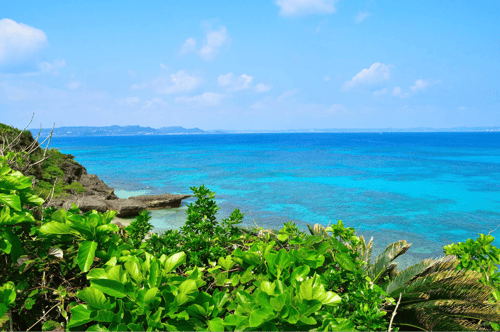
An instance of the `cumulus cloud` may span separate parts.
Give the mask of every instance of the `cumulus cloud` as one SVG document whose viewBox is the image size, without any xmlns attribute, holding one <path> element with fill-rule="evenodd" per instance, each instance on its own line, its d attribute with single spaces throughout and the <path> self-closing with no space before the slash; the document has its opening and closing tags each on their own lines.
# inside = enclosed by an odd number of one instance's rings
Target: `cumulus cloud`
<svg viewBox="0 0 500 332">
<path fill-rule="evenodd" d="M 358 23 L 362 22 L 365 19 L 369 16 L 370 16 L 370 13 L 367 13 L 359 12 L 357 16 L 355 18 L 355 22 Z"/>
<path fill-rule="evenodd" d="M 325 76 L 324 79 L 325 83 L 326 82 L 330 81 L 330 77 L 329 76 Z"/>
<path fill-rule="evenodd" d="M 260 83 L 256 85 L 255 90 L 257 93 L 261 93 L 270 91 L 272 89 L 272 85 L 267 85 L 263 83 Z"/>
<path fill-rule="evenodd" d="M 371 65 L 370 68 L 366 68 L 362 70 L 358 73 L 350 80 L 345 82 L 342 87 L 342 90 L 346 91 L 351 89 L 356 86 L 365 85 L 374 85 L 382 83 L 390 78 L 390 70 L 391 66 L 378 62 Z"/>
<path fill-rule="evenodd" d="M 335 12 L 336 10 L 334 5 L 337 0 L 276 0 L 276 5 L 280 6 L 280 15 L 285 16 L 301 16 L 311 14 L 330 14 Z"/>
<path fill-rule="evenodd" d="M 215 106 L 219 105 L 225 96 L 221 94 L 210 92 L 206 92 L 200 95 L 190 97 L 186 96 L 180 96 L 175 98 L 175 102 L 181 104 L 185 104 L 203 106 Z"/>
<path fill-rule="evenodd" d="M 42 49 L 48 45 L 46 36 L 43 31 L 22 23 L 18 23 L 10 19 L 5 18 L 0 20 L 0 65 L 14 64 L 18 64 L 30 58 Z"/>
<path fill-rule="evenodd" d="M 252 81 L 254 77 L 243 74 L 241 76 L 237 77 L 231 72 L 227 74 L 218 76 L 218 86 L 226 88 L 229 91 L 239 91 L 244 90 L 249 88 Z"/>
<path fill-rule="evenodd" d="M 388 89 L 386 88 L 382 88 L 384 89 L 378 90 L 373 92 L 374 97 L 379 97 L 388 93 Z"/>
<path fill-rule="evenodd" d="M 426 80 L 420 79 L 416 81 L 414 85 L 409 88 L 415 93 L 416 92 L 425 90 L 428 86 L 432 84 L 433 83 L 429 80 Z"/>
<path fill-rule="evenodd" d="M 395 87 L 392 92 L 392 95 L 398 97 L 402 98 L 406 98 L 410 95 L 409 94 L 408 92 L 402 93 L 402 89 L 399 87 Z"/>
<path fill-rule="evenodd" d="M 77 81 L 73 81 L 69 82 L 66 86 L 67 88 L 71 90 L 75 90 L 79 88 L 81 86 L 81 82 Z"/>
<path fill-rule="evenodd" d="M 217 30 L 209 30 L 207 33 L 205 38 L 203 39 L 201 47 L 197 49 L 197 40 L 191 37 L 186 40 L 181 48 L 181 54 L 185 54 L 193 52 L 198 54 L 202 59 L 206 61 L 213 60 L 218 53 L 221 48 L 226 45 L 229 46 L 232 40 L 228 36 L 226 28 L 222 26 Z"/>
</svg>

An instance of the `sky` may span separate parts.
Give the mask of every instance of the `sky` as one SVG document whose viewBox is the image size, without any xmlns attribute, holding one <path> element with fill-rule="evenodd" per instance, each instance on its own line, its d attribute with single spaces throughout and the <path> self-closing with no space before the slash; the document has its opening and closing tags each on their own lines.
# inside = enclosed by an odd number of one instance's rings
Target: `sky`
<svg viewBox="0 0 500 332">
<path fill-rule="evenodd" d="M 323 0 L 181 1 L 42 1 L 0 0 L 0 122 L 23 128 L 36 113 L 30 127 L 75 126 L 140 125 L 156 128 L 172 126 L 197 127 L 206 130 L 276 130 L 318 128 L 387 128 L 500 126 L 500 1 L 422 0 L 392 1 Z"/>
</svg>

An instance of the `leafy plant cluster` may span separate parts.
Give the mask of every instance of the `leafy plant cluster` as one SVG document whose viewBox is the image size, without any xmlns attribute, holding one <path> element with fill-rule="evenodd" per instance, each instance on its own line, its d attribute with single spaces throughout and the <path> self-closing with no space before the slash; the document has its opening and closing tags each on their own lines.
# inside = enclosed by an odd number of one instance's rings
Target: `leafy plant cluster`
<svg viewBox="0 0 500 332">
<path fill-rule="evenodd" d="M 190 330 L 230 331 L 237 330 L 365 331 L 392 330 L 489 330 L 500 324 L 496 267 L 499 249 L 492 245 L 493 236 L 480 236 L 478 240 L 445 247 L 446 257 L 434 260 L 425 260 L 400 272 L 394 261 L 411 247 L 406 241 L 394 242 L 372 261 L 371 256 L 373 241 L 368 242 L 340 221 L 326 228 L 317 224 L 309 227 L 309 234 L 301 231 L 292 221 L 276 232 L 259 229 L 248 230 L 238 227 L 244 216 L 238 209 L 220 223 L 215 219 L 218 209 L 212 192 L 203 186 L 191 188 L 198 200 L 188 206 L 186 225 L 179 230 L 158 235 L 149 233 L 152 229 L 147 211 L 122 230 L 112 222 L 116 212 L 99 213 L 95 212 L 82 213 L 75 205 L 70 210 L 42 209 L 43 200 L 33 192 L 31 179 L 7 167 L 0 157 L 0 318 L 4 318 L 4 330 L 130 331 L 157 330 L 181 331 Z"/>
</svg>

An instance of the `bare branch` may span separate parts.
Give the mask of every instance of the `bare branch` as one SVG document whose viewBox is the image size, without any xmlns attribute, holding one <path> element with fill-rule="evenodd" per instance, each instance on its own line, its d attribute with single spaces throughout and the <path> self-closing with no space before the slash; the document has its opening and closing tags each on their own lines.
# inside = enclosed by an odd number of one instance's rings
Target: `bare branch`
<svg viewBox="0 0 500 332">
<path fill-rule="evenodd" d="M 388 329 L 388 332 L 391 332 L 391 329 L 394 317 L 395 317 L 397 310 L 398 307 L 400 303 L 402 295 L 402 293 L 400 293 L 398 301 L 394 310 L 391 317 L 390 322 Z"/>
</svg>

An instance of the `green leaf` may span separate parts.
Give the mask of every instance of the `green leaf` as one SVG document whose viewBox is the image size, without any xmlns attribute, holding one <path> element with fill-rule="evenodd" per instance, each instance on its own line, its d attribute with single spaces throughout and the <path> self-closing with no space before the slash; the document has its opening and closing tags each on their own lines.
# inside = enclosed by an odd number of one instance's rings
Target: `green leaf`
<svg viewBox="0 0 500 332">
<path fill-rule="evenodd" d="M 150 304 L 155 298 L 158 292 L 158 288 L 154 287 L 153 288 L 146 290 L 141 290 L 139 293 L 139 300 L 143 300 L 141 301 L 145 304 Z M 141 291 L 145 291 L 142 295 Z"/>
<path fill-rule="evenodd" d="M 213 319 L 208 321 L 208 326 L 209 330 L 213 332 L 224 331 L 224 327 L 223 320 L 219 317 L 217 317 Z"/>
<path fill-rule="evenodd" d="M 10 252 L 11 256 L 14 261 L 17 261 L 18 258 L 24 254 L 22 244 L 17 235 L 14 234 L 11 230 L 7 229 L 5 229 L 0 234 L 1 235 L 10 243 Z"/>
<path fill-rule="evenodd" d="M 122 298 L 126 296 L 125 290 L 124 289 L 124 285 L 120 282 L 115 280 L 101 279 L 91 279 L 91 285 L 105 294 L 118 298 Z"/>
<path fill-rule="evenodd" d="M 353 271 L 356 269 L 356 265 L 355 264 L 348 254 L 342 252 L 339 252 L 335 253 L 335 259 L 338 264 L 344 269 L 349 271 Z"/>
<path fill-rule="evenodd" d="M 95 252 L 97 248 L 97 242 L 93 241 L 85 241 L 81 243 L 80 243 L 77 257 L 78 265 L 82 272 L 88 272 L 93 262 L 93 260 L 95 256 Z"/>
<path fill-rule="evenodd" d="M 80 291 L 79 291 L 77 296 L 88 304 L 96 308 L 96 309 L 103 310 L 107 308 L 106 304 L 107 300 L 103 293 L 99 290 L 95 288 L 92 287 L 88 287 L 84 289 Z"/>
<path fill-rule="evenodd" d="M 251 312 L 249 320 L 250 327 L 257 327 L 261 325 L 270 313 L 268 309 L 267 309 L 262 308 L 255 311 Z"/>
<path fill-rule="evenodd" d="M 186 261 L 186 254 L 183 252 L 178 253 L 174 254 L 167 259 L 164 264 L 164 273 L 168 273 L 170 272 L 182 264 Z"/>
<path fill-rule="evenodd" d="M 127 261 L 124 265 L 126 270 L 134 280 L 138 283 L 140 283 L 142 280 L 142 275 L 141 273 L 139 264 L 134 260 L 129 260 L 131 261 Z"/>
<path fill-rule="evenodd" d="M 69 225 L 64 223 L 53 221 L 45 224 L 40 227 L 39 230 L 42 235 L 50 235 L 54 234 L 58 235 L 69 234 L 73 234 L 76 232 Z"/>
<path fill-rule="evenodd" d="M 2 203 L 9 206 L 17 211 L 21 211 L 22 210 L 20 198 L 18 195 L 11 195 L 1 194 L 0 192 L 0 203 Z"/>
<path fill-rule="evenodd" d="M 178 293 L 175 298 L 178 305 L 181 305 L 187 302 L 193 298 L 193 297 L 189 295 L 197 291 L 196 281 L 191 279 L 188 279 L 181 283 L 178 288 Z"/>
<path fill-rule="evenodd" d="M 71 309 L 71 318 L 68 324 L 68 327 L 71 328 L 79 326 L 87 323 L 92 321 L 93 319 L 94 318 L 90 318 L 93 311 L 89 309 L 88 305 L 77 305 Z"/>
<path fill-rule="evenodd" d="M 87 332 L 91 331 L 92 332 L 98 332 L 100 331 L 109 332 L 109 329 L 105 326 L 101 324 L 97 324 L 90 327 L 86 330 Z"/>
<path fill-rule="evenodd" d="M 158 263 L 156 260 L 152 260 L 154 261 L 151 261 L 150 266 L 148 282 L 151 287 L 154 287 L 159 286 L 160 282 L 161 282 L 161 278 L 159 274 L 159 270 Z"/>
</svg>

